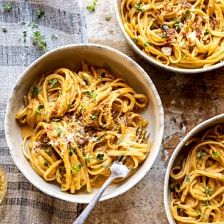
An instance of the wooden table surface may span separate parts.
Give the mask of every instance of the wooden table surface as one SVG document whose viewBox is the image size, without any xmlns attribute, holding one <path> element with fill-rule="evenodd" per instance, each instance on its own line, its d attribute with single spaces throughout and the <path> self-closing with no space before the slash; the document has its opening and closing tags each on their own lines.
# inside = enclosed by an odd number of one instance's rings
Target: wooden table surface
<svg viewBox="0 0 224 224">
<path fill-rule="evenodd" d="M 99 203 L 92 214 L 87 223 L 89 224 L 106 223 L 138 224 L 147 223 L 157 224 L 168 223 L 166 217 L 163 204 L 163 186 L 165 173 L 168 161 L 173 151 L 181 139 L 195 126 L 206 119 L 224 112 L 224 78 L 224 69 L 220 69 L 206 74 L 198 74 L 188 75 L 169 73 L 151 65 L 141 58 L 130 48 L 121 32 L 115 17 L 113 6 L 111 0 L 99 1 L 96 13 L 87 13 L 86 17 L 87 29 L 87 42 L 104 44 L 115 48 L 127 54 L 143 67 L 147 72 L 154 83 L 159 93 L 164 107 L 165 117 L 165 129 L 163 143 L 160 154 L 151 170 L 139 184 L 123 195 L 117 198 L 107 201 Z M 113 16 L 109 22 L 104 19 L 108 16 Z"/>
</svg>

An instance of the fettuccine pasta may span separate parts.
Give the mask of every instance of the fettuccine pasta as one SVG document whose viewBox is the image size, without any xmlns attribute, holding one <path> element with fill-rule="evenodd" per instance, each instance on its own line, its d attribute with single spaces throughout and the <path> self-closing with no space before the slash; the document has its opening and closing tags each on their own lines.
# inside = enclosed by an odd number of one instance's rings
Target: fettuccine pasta
<svg viewBox="0 0 224 224">
<path fill-rule="evenodd" d="M 218 63 L 224 59 L 224 0 L 121 0 L 120 7 L 121 13 L 121 17 L 125 30 L 132 39 L 144 52 L 163 64 L 168 65 L 185 68 L 197 68 L 206 67 Z"/>
<path fill-rule="evenodd" d="M 217 125 L 211 128 L 201 136 L 192 138 L 189 142 L 187 142 L 184 149 L 188 154 L 181 162 L 181 164 L 177 164 L 172 168 L 171 175 L 171 181 L 170 185 L 171 191 L 171 210 L 176 223 L 181 224 L 210 224 L 208 223 L 219 224 L 224 223 L 224 124 L 220 125 Z"/>
<path fill-rule="evenodd" d="M 110 167 L 113 161 L 123 157 L 126 165 L 134 172 L 145 159 L 150 149 L 150 143 L 146 141 L 139 142 L 136 135 L 137 130 L 141 129 L 145 130 L 147 126 L 147 121 L 136 111 L 145 108 L 148 103 L 148 99 L 145 95 L 136 93 L 133 89 L 129 87 L 123 79 L 115 77 L 109 69 L 94 67 L 83 63 L 81 71 L 75 72 L 66 68 L 60 68 L 48 74 L 43 76 L 33 84 L 25 98 L 25 106 L 17 113 L 16 117 L 20 123 L 28 126 L 34 130 L 33 133 L 24 135 L 23 152 L 35 171 L 47 181 L 53 181 L 58 183 L 63 191 L 74 193 L 84 187 L 89 193 L 93 187 L 99 187 L 110 174 Z"/>
</svg>

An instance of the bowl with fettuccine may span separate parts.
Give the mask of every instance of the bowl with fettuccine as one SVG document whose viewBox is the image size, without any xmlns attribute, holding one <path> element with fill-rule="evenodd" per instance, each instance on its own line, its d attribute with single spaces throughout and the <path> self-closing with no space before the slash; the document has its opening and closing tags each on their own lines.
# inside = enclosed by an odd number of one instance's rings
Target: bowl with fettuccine
<svg viewBox="0 0 224 224">
<path fill-rule="evenodd" d="M 67 201 L 81 203 L 88 203 L 95 194 L 96 190 L 103 184 L 110 174 L 110 167 L 113 162 L 121 158 L 124 163 L 131 171 L 129 177 L 125 179 L 120 179 L 113 183 L 105 193 L 101 200 L 105 200 L 120 195 L 138 183 L 150 169 L 160 150 L 163 132 L 163 108 L 157 91 L 149 77 L 140 66 L 127 56 L 116 50 L 105 46 L 94 44 L 78 44 L 61 47 L 45 54 L 26 69 L 18 81 L 13 91 L 7 107 L 5 122 L 6 137 L 13 160 L 19 169 L 30 182 L 39 189 L 49 195 Z"/>
<path fill-rule="evenodd" d="M 212 1 L 198 0 L 189 1 L 175 0 L 160 0 L 156 1 L 148 0 L 114 0 L 116 16 L 120 27 L 126 39 L 130 45 L 138 54 L 149 62 L 163 69 L 174 72 L 181 73 L 198 73 L 210 71 L 224 66 L 224 10 L 223 1 L 217 0 Z"/>
<path fill-rule="evenodd" d="M 170 224 L 191 223 L 202 223 L 206 224 L 213 223 L 224 223 L 223 209 L 224 201 L 224 160 L 224 115 L 222 114 L 211 118 L 201 123 L 191 130 L 178 145 L 174 151 L 169 162 L 166 173 L 164 187 L 164 203 L 167 217 Z"/>
</svg>

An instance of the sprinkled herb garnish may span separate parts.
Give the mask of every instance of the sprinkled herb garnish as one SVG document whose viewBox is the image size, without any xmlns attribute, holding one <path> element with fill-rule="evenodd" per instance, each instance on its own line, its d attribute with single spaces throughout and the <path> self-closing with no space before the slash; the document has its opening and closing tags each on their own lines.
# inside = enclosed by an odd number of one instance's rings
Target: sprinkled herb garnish
<svg viewBox="0 0 224 224">
<path fill-rule="evenodd" d="M 40 91 L 39 87 L 34 85 L 33 88 L 33 90 L 32 91 L 34 96 L 39 96 L 37 95 L 41 92 Z"/>
<path fill-rule="evenodd" d="M 72 156 L 76 151 L 76 149 L 72 147 L 69 147 L 69 155 Z"/>
<path fill-rule="evenodd" d="M 95 114 L 91 114 L 90 117 L 91 120 L 95 120 L 96 119 L 96 115 Z"/>
<path fill-rule="evenodd" d="M 212 153 L 212 157 L 217 158 L 221 157 L 220 156 L 220 153 L 217 151 L 216 151 Z"/>
<path fill-rule="evenodd" d="M 187 11 L 186 9 L 183 15 L 183 18 L 186 19 L 188 19 L 190 15 L 190 11 L 191 12 L 188 8 Z"/>
<path fill-rule="evenodd" d="M 106 22 L 107 21 L 110 21 L 112 17 L 110 16 L 109 16 L 105 17 Z"/>
<path fill-rule="evenodd" d="M 36 115 L 41 114 L 41 109 L 45 108 L 44 107 L 44 105 L 39 105 L 37 109 L 36 110 Z"/>
<path fill-rule="evenodd" d="M 196 155 L 198 159 L 199 158 L 202 158 L 207 155 L 206 152 L 205 152 L 201 150 L 199 151 L 198 151 Z"/>
<path fill-rule="evenodd" d="M 62 132 L 61 128 L 57 127 L 56 132 L 58 137 L 60 137 L 62 133 Z"/>
<path fill-rule="evenodd" d="M 2 28 L 2 32 L 5 33 L 8 31 L 7 28 Z"/>
<path fill-rule="evenodd" d="M 87 96 L 91 97 L 92 96 L 92 92 L 94 91 L 89 91 L 88 89 L 86 92 Z"/>
<path fill-rule="evenodd" d="M 3 4 L 3 8 L 4 12 L 10 12 L 12 9 L 12 3 L 8 2 L 7 2 Z"/>
<path fill-rule="evenodd" d="M 51 88 L 55 87 L 56 86 L 58 82 L 57 79 L 51 79 L 51 81 L 50 79 L 48 83 L 50 84 Z"/>
<path fill-rule="evenodd" d="M 180 31 L 182 29 L 183 25 L 183 23 L 177 20 L 176 22 L 175 20 L 174 26 L 177 31 Z"/>
<path fill-rule="evenodd" d="M 196 214 L 199 216 L 201 214 L 200 210 L 196 209 L 198 210 L 195 210 Z"/>
<path fill-rule="evenodd" d="M 209 201 L 207 200 L 202 202 L 204 206 L 208 206 L 209 205 Z"/>
<path fill-rule="evenodd" d="M 204 35 L 208 35 L 210 33 L 208 29 L 206 29 L 204 33 Z"/>
<path fill-rule="evenodd" d="M 204 192 L 206 195 L 207 196 L 211 196 L 213 192 L 213 189 L 209 187 L 206 187 L 204 191 Z"/>
<path fill-rule="evenodd" d="M 149 44 L 149 42 L 147 41 L 144 43 L 144 47 L 147 47 Z"/>
<path fill-rule="evenodd" d="M 190 14 L 190 10 L 188 8 L 185 12 L 185 14 L 189 15 Z"/>
<path fill-rule="evenodd" d="M 87 162 L 90 162 L 93 157 L 94 156 L 90 155 L 87 153 L 84 158 Z"/>
<path fill-rule="evenodd" d="M 96 8 L 96 5 L 98 0 L 92 0 L 92 2 L 88 5 L 86 6 L 88 7 L 86 7 L 89 12 L 95 12 Z"/>
<path fill-rule="evenodd" d="M 36 16 L 38 19 L 42 18 L 45 14 L 46 13 L 42 10 L 38 9 L 36 12 Z"/>
<path fill-rule="evenodd" d="M 167 38 L 167 32 L 163 32 L 161 37 L 163 38 Z"/>
<path fill-rule="evenodd" d="M 80 171 L 82 167 L 82 165 L 80 164 L 76 165 L 73 165 L 71 168 L 72 173 L 76 173 Z"/>
<path fill-rule="evenodd" d="M 100 135 L 102 136 L 97 137 L 97 142 L 101 142 L 99 141 L 103 140 L 104 135 Z"/>
<path fill-rule="evenodd" d="M 96 158 L 98 159 L 96 160 L 103 160 L 104 158 L 104 154 L 98 153 Z"/>
<path fill-rule="evenodd" d="M 185 180 L 186 182 L 190 182 L 190 176 L 186 175 Z"/>
<path fill-rule="evenodd" d="M 85 111 L 86 109 L 84 105 L 82 104 L 79 106 L 81 107 L 80 111 L 81 113 Z"/>
<path fill-rule="evenodd" d="M 135 6 L 135 9 L 139 12 L 144 12 L 143 5 L 139 3 L 138 2 Z"/>
<path fill-rule="evenodd" d="M 86 92 L 87 96 L 94 99 L 94 101 L 96 101 L 97 93 L 95 93 L 92 89 L 91 91 L 87 90 Z"/>
<path fill-rule="evenodd" d="M 45 51 L 47 46 L 45 36 L 40 33 L 40 31 L 35 31 L 33 34 L 33 44 L 39 48 L 40 49 Z"/>
<path fill-rule="evenodd" d="M 138 38 L 135 37 L 133 38 L 132 39 L 136 45 L 138 42 Z"/>
</svg>

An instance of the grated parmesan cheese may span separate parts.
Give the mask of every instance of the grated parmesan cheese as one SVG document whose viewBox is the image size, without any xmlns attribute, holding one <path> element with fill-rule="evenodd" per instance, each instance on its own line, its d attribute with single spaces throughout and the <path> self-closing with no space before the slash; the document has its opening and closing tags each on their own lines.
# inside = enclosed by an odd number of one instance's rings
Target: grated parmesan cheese
<svg viewBox="0 0 224 224">
<path fill-rule="evenodd" d="M 74 133 L 70 133 L 70 135 L 69 133 L 66 139 L 66 142 L 69 143 L 70 142 L 74 142 L 75 133 L 74 135 Z"/>
<path fill-rule="evenodd" d="M 162 47 L 162 49 L 161 49 L 164 55 L 169 56 L 171 56 L 172 50 L 172 48 L 170 47 Z"/>
<path fill-rule="evenodd" d="M 191 32 L 187 34 L 187 38 L 188 40 L 191 44 L 195 44 L 196 40 L 196 32 L 194 31 L 195 32 Z"/>
<path fill-rule="evenodd" d="M 56 141 L 49 141 L 48 144 L 54 146 L 58 146 L 60 144 Z"/>
<path fill-rule="evenodd" d="M 95 137 L 89 137 L 88 141 L 89 139 L 89 142 L 96 142 L 97 140 L 97 138 Z"/>
</svg>

